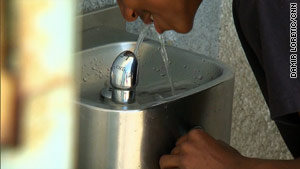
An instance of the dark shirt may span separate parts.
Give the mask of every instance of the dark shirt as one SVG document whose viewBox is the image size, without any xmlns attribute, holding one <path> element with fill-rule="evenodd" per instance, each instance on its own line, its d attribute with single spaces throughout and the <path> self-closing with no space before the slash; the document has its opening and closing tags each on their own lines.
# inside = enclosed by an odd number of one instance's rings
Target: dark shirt
<svg viewBox="0 0 300 169">
<path fill-rule="evenodd" d="M 291 62 L 290 55 L 295 54 L 299 57 L 300 45 L 297 52 L 291 52 L 290 41 L 290 3 L 295 3 L 300 2 L 299 0 L 233 0 L 233 15 L 236 28 L 243 48 L 249 63 L 253 71 L 271 113 L 271 117 L 275 122 L 284 140 L 294 157 L 300 157 L 300 118 L 298 114 L 300 111 L 300 82 L 299 69 L 297 72 L 297 78 L 290 78 L 290 70 Z M 299 10 L 300 6 L 297 6 L 298 19 L 300 16 Z M 296 32 L 299 32 L 298 27 Z"/>
</svg>

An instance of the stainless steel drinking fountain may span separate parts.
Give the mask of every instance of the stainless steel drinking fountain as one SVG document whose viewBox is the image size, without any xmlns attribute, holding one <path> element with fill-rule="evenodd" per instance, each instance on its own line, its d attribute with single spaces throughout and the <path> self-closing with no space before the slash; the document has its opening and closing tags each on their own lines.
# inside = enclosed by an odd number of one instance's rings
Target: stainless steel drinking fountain
<svg viewBox="0 0 300 169">
<path fill-rule="evenodd" d="M 103 89 L 109 93 L 113 87 L 110 82 L 111 66 L 118 55 L 124 51 L 133 51 L 136 43 L 128 40 L 136 40 L 138 36 L 104 25 L 99 25 L 83 31 L 83 49 L 78 55 L 82 60 L 80 85 L 80 98 L 77 102 L 80 108 L 79 140 L 78 144 L 79 150 L 77 168 L 84 169 L 159 169 L 159 158 L 164 154 L 170 153 L 177 139 L 195 126 L 201 126 L 213 137 L 229 143 L 230 138 L 234 75 L 231 69 L 222 63 L 211 58 L 174 47 L 168 46 L 166 48 L 170 60 L 169 71 L 173 79 L 176 94 L 172 95 L 171 91 L 159 50 L 160 43 L 147 39 L 141 46 L 137 58 L 139 65 L 138 84 L 135 88 L 135 100 L 130 104 L 123 104 L 117 103 L 101 95 Z M 104 34 L 113 38 L 100 38 Z"/>
</svg>

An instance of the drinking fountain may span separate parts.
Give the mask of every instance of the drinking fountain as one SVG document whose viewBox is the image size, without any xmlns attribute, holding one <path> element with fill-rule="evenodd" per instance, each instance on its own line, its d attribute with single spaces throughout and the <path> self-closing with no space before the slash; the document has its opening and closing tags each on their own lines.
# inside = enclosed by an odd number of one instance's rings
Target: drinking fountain
<svg viewBox="0 0 300 169">
<path fill-rule="evenodd" d="M 80 97 L 76 102 L 80 109 L 78 144 L 79 145 L 77 169 L 159 169 L 159 159 L 164 154 L 168 154 L 175 145 L 176 140 L 195 126 L 202 126 L 206 132 L 215 138 L 229 143 L 230 139 L 232 103 L 233 97 L 234 73 L 228 66 L 212 58 L 200 54 L 170 46 L 166 46 L 169 58 L 173 62 L 169 63 L 169 72 L 173 80 L 175 91 L 173 95 L 170 86 L 159 51 L 160 43 L 152 40 L 146 39 L 140 47 L 138 55 L 133 54 L 136 45 L 137 35 L 126 32 L 108 24 L 104 25 L 95 25 L 93 19 L 89 25 L 90 18 L 100 18 L 101 13 L 113 15 L 110 17 L 122 17 L 118 8 L 114 7 L 82 16 L 84 22 L 87 26 L 82 32 L 82 50 L 77 53 L 77 57 L 81 60 L 81 77 L 79 81 L 80 87 Z"/>
</svg>

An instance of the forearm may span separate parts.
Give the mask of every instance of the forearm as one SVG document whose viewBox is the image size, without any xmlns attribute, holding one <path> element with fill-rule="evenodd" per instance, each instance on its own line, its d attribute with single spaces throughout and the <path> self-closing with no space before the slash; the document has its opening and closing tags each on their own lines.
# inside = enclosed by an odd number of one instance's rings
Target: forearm
<svg viewBox="0 0 300 169">
<path fill-rule="evenodd" d="M 244 167 L 242 168 L 249 169 L 300 169 L 300 158 L 294 159 L 296 160 L 267 160 L 251 158 L 245 158 L 244 163 Z"/>
</svg>

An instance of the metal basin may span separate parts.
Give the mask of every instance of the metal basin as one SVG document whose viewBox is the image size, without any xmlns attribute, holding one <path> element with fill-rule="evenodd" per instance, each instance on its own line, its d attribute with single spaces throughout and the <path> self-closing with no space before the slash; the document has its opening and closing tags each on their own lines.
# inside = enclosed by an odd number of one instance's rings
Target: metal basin
<svg viewBox="0 0 300 169">
<path fill-rule="evenodd" d="M 80 99 L 77 103 L 80 107 L 79 149 L 78 168 L 101 169 L 159 169 L 159 158 L 164 154 L 169 153 L 174 146 L 177 138 L 196 126 L 201 126 L 214 137 L 229 143 L 230 137 L 234 74 L 226 65 L 208 57 L 173 47 L 167 46 L 167 50 L 170 62 L 169 71 L 175 85 L 175 94 L 171 95 L 171 90 L 162 59 L 158 49 L 159 43 L 148 39 L 141 47 L 138 57 L 139 65 L 139 81 L 136 90 L 136 102 L 126 105 L 116 104 L 109 100 L 100 99 L 100 90 L 109 84 L 109 70 L 116 56 L 124 50 L 134 50 L 135 42 L 122 42 L 112 43 L 80 52 L 82 59 L 82 63 Z"/>
</svg>

